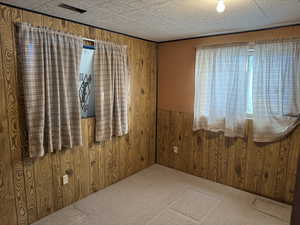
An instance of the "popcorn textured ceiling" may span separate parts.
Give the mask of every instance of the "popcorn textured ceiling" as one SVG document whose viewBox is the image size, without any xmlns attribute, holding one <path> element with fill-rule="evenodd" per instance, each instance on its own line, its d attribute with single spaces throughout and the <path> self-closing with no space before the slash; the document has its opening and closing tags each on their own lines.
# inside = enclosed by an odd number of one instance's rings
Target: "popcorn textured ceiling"
<svg viewBox="0 0 300 225">
<path fill-rule="evenodd" d="M 300 23 L 300 0 L 225 0 L 226 10 L 223 14 L 216 13 L 216 8 L 217 0 L 1 0 L 1 2 L 20 7 L 87 24 L 153 41 L 163 41 L 209 35 L 258 29 L 284 25 Z M 76 13 L 57 6 L 62 3 L 68 4 L 88 11 L 83 14 Z"/>
</svg>

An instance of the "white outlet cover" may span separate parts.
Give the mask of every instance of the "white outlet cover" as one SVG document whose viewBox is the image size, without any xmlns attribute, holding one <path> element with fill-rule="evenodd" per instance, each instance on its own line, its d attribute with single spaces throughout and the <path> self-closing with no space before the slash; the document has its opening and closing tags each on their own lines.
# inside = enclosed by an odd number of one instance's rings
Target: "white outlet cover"
<svg viewBox="0 0 300 225">
<path fill-rule="evenodd" d="M 176 154 L 178 154 L 178 146 L 173 146 L 173 152 Z"/>
<path fill-rule="evenodd" d="M 63 185 L 65 185 L 69 183 L 69 178 L 67 174 L 63 176 Z"/>
</svg>

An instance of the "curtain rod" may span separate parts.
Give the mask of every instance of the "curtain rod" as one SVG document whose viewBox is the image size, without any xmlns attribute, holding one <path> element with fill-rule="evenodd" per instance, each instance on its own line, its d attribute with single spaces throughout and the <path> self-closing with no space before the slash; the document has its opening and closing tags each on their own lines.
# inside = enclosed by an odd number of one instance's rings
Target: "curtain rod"
<svg viewBox="0 0 300 225">
<path fill-rule="evenodd" d="M 109 43 L 115 45 L 119 45 L 119 46 L 127 48 L 129 46 L 125 45 L 122 45 L 115 43 L 112 42 L 100 41 L 104 43 Z M 83 37 L 81 37 L 83 41 L 95 42 L 94 43 L 97 41 L 99 40 L 96 40 Z"/>
<path fill-rule="evenodd" d="M 236 45 L 247 45 L 251 42 L 246 42 L 246 41 L 244 42 L 234 42 L 222 43 L 206 44 L 208 43 L 203 44 L 199 44 L 195 46 L 196 50 L 198 48 L 202 48 L 217 47 L 235 46 Z"/>
<path fill-rule="evenodd" d="M 86 41 L 95 42 L 95 40 L 83 37 L 82 40 Z"/>
</svg>

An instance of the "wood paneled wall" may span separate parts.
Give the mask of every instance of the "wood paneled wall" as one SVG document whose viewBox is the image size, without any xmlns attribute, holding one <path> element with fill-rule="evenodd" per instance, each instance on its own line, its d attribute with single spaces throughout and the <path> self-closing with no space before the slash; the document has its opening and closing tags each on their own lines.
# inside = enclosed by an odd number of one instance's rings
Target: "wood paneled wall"
<svg viewBox="0 0 300 225">
<path fill-rule="evenodd" d="M 258 144 L 253 142 L 252 133 L 252 124 L 249 119 L 247 129 L 247 137 L 243 138 L 228 138 L 220 133 L 215 133 L 201 130 L 197 132 L 192 131 L 193 113 L 171 111 L 163 110 L 158 110 L 158 134 L 157 139 L 158 163 L 162 165 L 170 167 L 201 177 L 227 185 L 271 198 L 283 202 L 292 203 L 293 199 L 300 146 L 300 127 L 298 127 L 287 137 L 280 141 L 267 144 Z M 173 153 L 173 146 L 179 146 L 178 154 Z"/>
<path fill-rule="evenodd" d="M 156 44 L 70 22 L 0 5 L 0 117 L 0 225 L 24 225 L 29 224 L 49 214 L 115 182 L 153 164 L 155 160 L 156 114 Z M 27 22 L 35 25 L 48 27 L 93 39 L 103 40 L 128 45 L 130 74 L 131 78 L 129 117 L 129 135 L 114 139 L 102 145 L 93 144 L 94 119 L 83 119 L 82 124 L 84 143 L 82 147 L 47 155 L 41 159 L 33 160 L 22 157 L 26 145 L 25 142 L 22 107 L 21 78 L 17 70 L 17 65 L 14 22 Z M 62 175 L 67 171 L 71 172 L 69 184 L 63 186 L 61 180 Z"/>
</svg>

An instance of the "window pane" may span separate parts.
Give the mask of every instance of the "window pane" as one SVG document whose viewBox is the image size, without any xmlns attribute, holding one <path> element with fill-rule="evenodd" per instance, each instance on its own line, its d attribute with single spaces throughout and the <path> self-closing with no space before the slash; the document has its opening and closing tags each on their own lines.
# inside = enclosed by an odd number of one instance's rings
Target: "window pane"
<svg viewBox="0 0 300 225">
<path fill-rule="evenodd" d="M 88 49 L 84 48 L 82 51 L 80 67 L 80 75 L 79 92 L 81 108 L 81 117 L 83 118 L 90 117 L 94 117 L 95 115 L 95 102 L 94 83 L 93 66 L 93 62 L 94 50 L 92 49 Z"/>
</svg>

